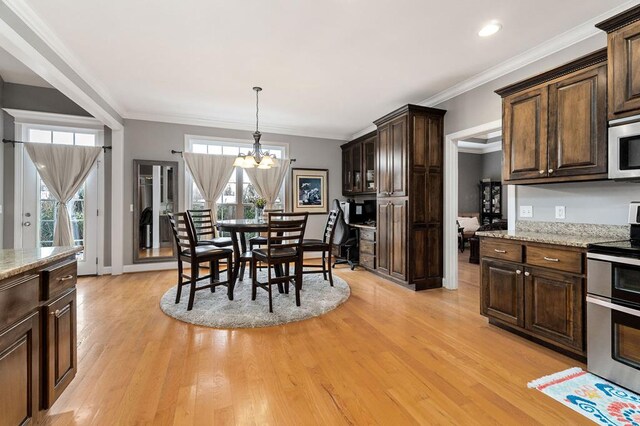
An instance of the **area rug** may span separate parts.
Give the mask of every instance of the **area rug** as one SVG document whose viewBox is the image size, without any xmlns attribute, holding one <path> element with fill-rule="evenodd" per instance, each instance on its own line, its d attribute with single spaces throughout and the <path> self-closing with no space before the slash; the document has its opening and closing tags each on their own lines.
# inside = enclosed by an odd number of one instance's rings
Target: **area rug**
<svg viewBox="0 0 640 426">
<path fill-rule="evenodd" d="M 304 275 L 301 293 L 301 307 L 295 305 L 295 292 L 292 284 L 289 294 L 279 294 L 277 286 L 273 286 L 273 313 L 268 312 L 268 292 L 258 288 L 256 300 L 251 301 L 251 281 L 246 273 L 243 281 L 237 281 L 234 292 L 234 301 L 227 299 L 227 287 L 217 287 L 215 293 L 205 290 L 196 291 L 193 309 L 187 312 L 189 286 L 183 286 L 181 302 L 175 305 L 176 286 L 172 286 L 161 298 L 160 307 L 165 314 L 184 322 L 215 328 L 252 328 L 273 326 L 311 318 L 327 313 L 346 301 L 350 295 L 350 287 L 344 280 L 334 275 L 334 288 L 319 274 Z M 267 270 L 260 270 L 258 276 L 260 281 L 265 282 L 267 278 Z M 221 280 L 226 279 L 226 273 L 221 273 Z"/>
<path fill-rule="evenodd" d="M 607 425 L 640 425 L 640 396 L 630 391 L 613 384 L 597 376 L 576 367 L 529 382 L 528 387 L 537 389 L 598 424 Z"/>
</svg>

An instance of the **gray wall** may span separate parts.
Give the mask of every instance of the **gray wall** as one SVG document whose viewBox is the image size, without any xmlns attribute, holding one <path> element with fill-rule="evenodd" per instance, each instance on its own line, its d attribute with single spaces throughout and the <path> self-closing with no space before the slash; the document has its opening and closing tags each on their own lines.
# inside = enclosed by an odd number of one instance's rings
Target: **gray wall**
<svg viewBox="0 0 640 426">
<path fill-rule="evenodd" d="M 125 121 L 124 144 L 125 149 L 124 156 L 124 265 L 133 264 L 133 215 L 130 211 L 130 206 L 133 202 L 133 159 L 172 161 L 179 161 L 180 208 L 184 210 L 184 163 L 181 157 L 170 153 L 171 149 L 183 151 L 186 134 L 202 136 L 236 139 L 251 142 L 251 131 L 245 131 L 134 120 Z M 289 144 L 289 156 L 298 160 L 292 166 L 298 168 L 314 168 L 329 169 L 329 199 L 341 198 L 341 151 L 339 147 L 344 141 L 273 134 L 265 133 L 262 139 L 264 143 L 275 142 Z M 306 234 L 309 238 L 320 238 L 326 217 L 325 215 L 314 215 L 309 218 Z M 287 189 L 287 197 L 290 198 L 290 174 L 286 180 Z"/>
<path fill-rule="evenodd" d="M 483 179 L 489 179 L 500 182 L 502 174 L 502 151 L 483 154 L 465 153 L 459 153 L 458 160 L 458 213 L 478 213 L 480 208 L 479 203 L 479 181 Z M 507 218 L 507 197 L 506 186 L 503 186 L 502 197 L 502 206 L 503 218 Z"/>
<path fill-rule="evenodd" d="M 627 202 L 640 198 L 640 185 L 620 182 L 606 181 L 604 182 L 552 184 L 523 186 L 518 186 L 516 199 L 517 211 L 520 205 L 533 205 L 534 216 L 532 220 L 549 221 L 556 221 L 554 205 L 566 206 L 566 222 L 621 224 L 626 223 Z M 436 106 L 448 110 L 445 120 L 445 135 L 493 121 L 501 119 L 501 98 L 493 92 L 499 88 L 550 69 L 606 46 L 606 36 L 602 33 L 584 41 L 461 95 L 442 103 Z"/>
</svg>

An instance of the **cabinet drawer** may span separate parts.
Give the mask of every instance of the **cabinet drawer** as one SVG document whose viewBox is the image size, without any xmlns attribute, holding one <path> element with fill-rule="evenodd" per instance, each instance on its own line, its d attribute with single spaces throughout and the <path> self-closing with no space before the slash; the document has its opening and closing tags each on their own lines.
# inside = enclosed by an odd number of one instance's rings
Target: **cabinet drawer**
<svg viewBox="0 0 640 426">
<path fill-rule="evenodd" d="M 361 240 L 371 241 L 375 241 L 375 230 L 371 229 L 363 229 L 361 228 L 359 233 L 360 239 Z"/>
<path fill-rule="evenodd" d="M 565 249 L 545 247 L 526 246 L 526 263 L 531 265 L 554 269 L 578 274 L 582 274 L 583 270 L 583 255 L 581 252 L 569 251 Z"/>
<path fill-rule="evenodd" d="M 8 279 L 0 282 L 0 330 L 36 309 L 38 305 L 38 298 L 39 276 L 36 274 L 31 274 L 20 277 Z"/>
<path fill-rule="evenodd" d="M 42 271 L 42 277 L 41 286 L 42 284 L 41 300 L 47 300 L 75 286 L 77 281 L 77 263 L 75 258 L 73 258 L 63 262 L 52 265 Z"/>
<path fill-rule="evenodd" d="M 489 257 L 506 260 L 514 262 L 522 262 L 522 244 L 504 241 L 500 241 L 493 239 L 481 239 L 481 257 Z"/>
<path fill-rule="evenodd" d="M 360 254 L 359 263 L 362 266 L 369 269 L 375 269 L 375 256 L 368 254 Z"/>
<path fill-rule="evenodd" d="M 375 242 L 370 241 L 360 240 L 359 245 L 360 243 L 359 248 L 360 254 L 366 254 L 375 255 Z"/>
</svg>

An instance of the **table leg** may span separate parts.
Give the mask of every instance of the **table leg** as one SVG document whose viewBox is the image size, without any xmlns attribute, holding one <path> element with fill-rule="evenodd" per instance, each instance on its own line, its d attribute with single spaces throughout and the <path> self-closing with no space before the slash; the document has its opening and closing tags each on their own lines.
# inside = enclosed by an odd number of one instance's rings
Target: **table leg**
<svg viewBox="0 0 640 426">
<path fill-rule="evenodd" d="M 238 279 L 238 275 L 240 266 L 240 258 L 241 254 L 240 249 L 237 233 L 233 230 L 230 234 L 232 242 L 233 247 L 234 257 L 233 265 L 228 267 L 228 275 L 230 272 L 233 276 L 234 281 Z"/>
</svg>

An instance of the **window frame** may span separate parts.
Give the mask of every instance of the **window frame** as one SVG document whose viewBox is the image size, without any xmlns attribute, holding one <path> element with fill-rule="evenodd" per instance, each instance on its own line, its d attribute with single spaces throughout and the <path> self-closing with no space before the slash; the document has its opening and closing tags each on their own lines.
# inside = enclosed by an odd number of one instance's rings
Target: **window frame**
<svg viewBox="0 0 640 426">
<path fill-rule="evenodd" d="M 193 145 L 198 143 L 212 145 L 228 146 L 239 147 L 241 153 L 245 153 L 249 151 L 253 148 L 253 142 L 239 139 L 223 138 L 214 137 L 189 134 L 185 134 L 185 139 L 184 148 L 185 152 L 193 152 Z M 235 206 L 235 218 L 244 218 L 244 207 L 251 205 L 242 202 L 244 181 L 242 168 L 236 167 L 233 172 L 236 173 L 236 204 L 220 204 L 222 205 Z M 282 151 L 282 158 L 289 158 L 289 144 L 280 142 L 270 141 L 260 141 L 264 150 L 277 149 Z M 193 202 L 193 180 L 187 171 L 185 165 L 185 206 L 191 209 Z M 287 197 L 290 179 L 289 174 L 286 174 L 283 184 L 283 205 L 286 211 L 289 196 Z"/>
</svg>

